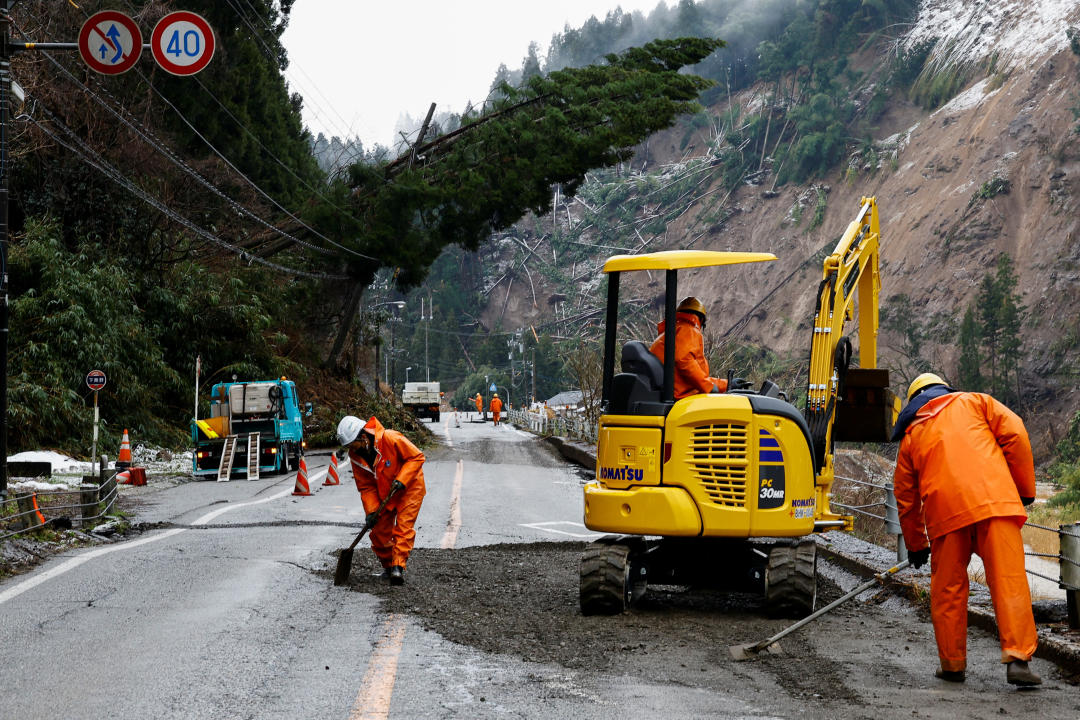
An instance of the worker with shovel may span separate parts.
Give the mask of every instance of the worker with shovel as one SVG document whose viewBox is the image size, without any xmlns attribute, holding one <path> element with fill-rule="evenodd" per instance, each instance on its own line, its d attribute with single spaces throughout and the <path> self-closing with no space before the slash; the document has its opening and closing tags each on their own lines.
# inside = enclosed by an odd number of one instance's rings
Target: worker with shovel
<svg viewBox="0 0 1080 720">
<path fill-rule="evenodd" d="M 419 449 L 400 432 L 385 428 L 374 415 L 366 423 L 351 414 L 340 421 L 337 432 L 339 442 L 347 448 L 355 482 L 367 515 L 365 526 L 370 527 L 372 549 L 384 568 L 382 576 L 395 586 L 403 584 L 407 561 L 415 540 L 415 524 L 426 490 L 422 468 L 425 458 Z"/>
<path fill-rule="evenodd" d="M 933 556 L 931 567 L 931 615 L 941 663 L 936 677 L 953 683 L 965 681 L 969 578 L 966 571 L 973 551 L 982 558 L 998 625 L 1002 662 L 1007 664 L 1006 682 L 1023 687 L 1039 685 L 1043 681 L 1027 665 L 1038 643 L 1026 573 L 1021 529 L 1027 517 L 1024 508 L 1035 500 L 1034 456 L 1021 418 L 987 394 L 953 391 L 937 374 L 923 373 L 910 384 L 907 407 L 899 414 L 892 439 L 900 442 L 893 482 L 900 522 L 912 567 L 918 568 Z"/>
</svg>

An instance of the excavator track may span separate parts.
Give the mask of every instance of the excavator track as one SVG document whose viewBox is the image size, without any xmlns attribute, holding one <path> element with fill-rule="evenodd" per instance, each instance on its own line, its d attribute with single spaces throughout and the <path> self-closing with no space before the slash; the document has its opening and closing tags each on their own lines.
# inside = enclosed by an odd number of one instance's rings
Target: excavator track
<svg viewBox="0 0 1080 720">
<path fill-rule="evenodd" d="M 817 583 L 816 568 L 816 543 L 812 540 L 805 540 L 790 545 L 782 544 L 775 545 L 769 553 L 765 577 L 765 602 L 770 614 L 782 617 L 803 617 L 813 612 L 816 604 Z"/>
<path fill-rule="evenodd" d="M 646 584 L 644 573 L 639 569 L 635 572 L 635 555 L 643 549 L 639 540 L 630 538 L 606 537 L 592 543 L 586 547 L 579 566 L 580 576 L 579 603 L 583 615 L 615 615 L 627 610 L 634 601 L 644 594 Z"/>
</svg>

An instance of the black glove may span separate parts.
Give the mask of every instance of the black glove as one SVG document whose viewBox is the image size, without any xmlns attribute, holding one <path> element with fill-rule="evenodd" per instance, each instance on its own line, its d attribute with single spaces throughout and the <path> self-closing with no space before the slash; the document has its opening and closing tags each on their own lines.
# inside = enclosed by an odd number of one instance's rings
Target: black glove
<svg viewBox="0 0 1080 720">
<path fill-rule="evenodd" d="M 365 527 L 369 528 L 369 529 L 373 527 L 377 519 L 377 512 L 373 512 L 367 514 L 365 518 Z"/>
<path fill-rule="evenodd" d="M 1035 497 L 1020 497 L 1021 501 L 1024 506 L 1028 506 L 1035 502 Z"/>
<path fill-rule="evenodd" d="M 405 488 L 405 485 L 398 480 L 395 479 L 392 484 L 390 490 L 390 494 L 393 494 L 402 490 Z"/>
<path fill-rule="evenodd" d="M 908 557 L 911 566 L 917 569 L 922 567 L 929 560 L 930 554 L 930 548 L 928 547 L 923 549 L 909 552 Z"/>
<path fill-rule="evenodd" d="M 751 388 L 753 383 L 742 378 L 734 377 L 729 386 L 729 390 L 741 390 Z"/>
</svg>

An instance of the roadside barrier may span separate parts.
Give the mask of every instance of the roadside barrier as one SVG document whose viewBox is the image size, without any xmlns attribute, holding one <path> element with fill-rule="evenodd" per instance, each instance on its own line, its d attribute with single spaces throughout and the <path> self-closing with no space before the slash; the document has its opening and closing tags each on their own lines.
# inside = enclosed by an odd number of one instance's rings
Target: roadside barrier
<svg viewBox="0 0 1080 720">
<path fill-rule="evenodd" d="M 297 496 L 309 496 L 312 494 L 309 487 L 307 473 L 307 468 L 305 459 L 301 456 L 299 463 L 299 468 L 295 483 L 295 487 L 292 495 Z"/>
<path fill-rule="evenodd" d="M 0 540 L 24 534 L 29 534 L 49 526 L 51 519 L 75 516 L 81 526 L 90 527 L 103 518 L 113 513 L 118 495 L 116 474 L 102 475 L 99 482 L 86 482 L 76 488 L 65 487 L 56 491 L 36 491 L 25 493 L 15 490 L 14 494 L 0 502 Z M 108 465 L 103 455 L 102 467 Z"/>
<path fill-rule="evenodd" d="M 324 482 L 324 486 L 340 485 L 340 481 L 338 471 L 338 460 L 336 452 L 331 452 L 331 461 L 327 471 L 327 475 Z"/>
</svg>

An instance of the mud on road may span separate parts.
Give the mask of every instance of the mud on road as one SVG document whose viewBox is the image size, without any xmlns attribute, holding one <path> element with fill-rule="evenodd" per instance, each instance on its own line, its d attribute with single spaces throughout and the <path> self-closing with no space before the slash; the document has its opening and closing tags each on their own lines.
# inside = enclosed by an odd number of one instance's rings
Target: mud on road
<svg viewBox="0 0 1080 720">
<path fill-rule="evenodd" d="M 375 576 L 376 564 L 370 551 L 356 553 L 350 588 L 381 598 L 385 612 L 407 614 L 427 629 L 455 643 L 528 662 L 558 665 L 590 676 L 600 673 L 638 677 L 650 682 L 729 692 L 787 718 L 793 701 L 801 707 L 800 716 L 838 718 L 969 718 L 1038 712 L 1042 718 L 1080 718 L 1080 698 L 1050 664 L 1037 665 L 1048 684 L 1036 692 L 1017 692 L 1004 683 L 1004 667 L 997 663 L 996 640 L 973 628 L 970 635 L 984 637 L 969 650 L 969 682 L 950 686 L 932 677 L 938 661 L 927 614 L 883 590 L 869 601 L 862 599 L 847 603 L 780 641 L 784 654 L 735 663 L 728 653 L 731 645 L 757 642 L 791 625 L 792 619 L 769 619 L 759 596 L 660 586 L 652 587 L 632 611 L 612 617 L 585 617 L 578 609 L 578 565 L 583 542 L 490 545 L 450 550 L 418 548 L 412 553 L 405 587 L 391 587 Z M 827 578 L 819 578 L 818 608 L 845 592 Z"/>
</svg>

